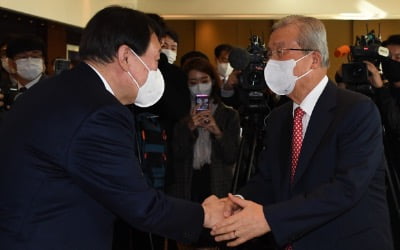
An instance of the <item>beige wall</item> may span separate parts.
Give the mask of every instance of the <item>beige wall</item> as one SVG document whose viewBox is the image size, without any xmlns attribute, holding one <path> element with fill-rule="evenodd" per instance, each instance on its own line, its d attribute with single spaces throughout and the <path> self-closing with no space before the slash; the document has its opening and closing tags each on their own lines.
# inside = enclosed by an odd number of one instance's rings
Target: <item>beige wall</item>
<svg viewBox="0 0 400 250">
<path fill-rule="evenodd" d="M 251 32 L 261 36 L 265 35 L 266 43 L 274 20 L 167 20 L 167 24 L 179 34 L 180 40 L 177 63 L 179 66 L 179 60 L 182 55 L 191 50 L 199 50 L 206 54 L 214 64 L 213 48 L 220 43 L 229 43 L 237 47 L 246 48 L 249 42 L 248 38 Z M 327 30 L 327 35 L 331 65 L 327 75 L 333 80 L 335 72 L 341 64 L 347 62 L 347 58 L 335 58 L 333 55 L 334 49 L 344 44 L 351 45 L 354 43 L 356 35 L 366 35 L 366 23 L 370 31 L 374 29 L 377 35 L 379 31 L 379 23 L 383 41 L 391 34 L 400 34 L 400 20 L 362 21 L 336 20 L 323 20 Z"/>
<path fill-rule="evenodd" d="M 290 13 L 301 14 L 329 20 L 343 19 L 400 19 L 400 6 L 398 0 L 325 0 L 320 4 L 316 4 L 315 0 L 290 1 L 268 0 L 250 0 L 242 1 L 220 0 L 143 0 L 36 0 L 0 0 L 0 6 L 12 10 L 79 27 L 84 27 L 88 20 L 99 10 L 109 5 L 120 5 L 129 7 L 150 13 L 157 13 L 168 19 L 183 20 L 207 20 L 261 20 L 278 19 Z"/>
<path fill-rule="evenodd" d="M 328 47 L 329 51 L 330 62 L 330 66 L 328 70 L 328 77 L 333 81 L 336 70 L 340 68 L 341 64 L 347 62 L 347 57 L 341 58 L 335 58 L 333 54 L 336 48 L 342 45 L 351 45 L 353 42 L 353 21 L 326 20 L 322 21 L 324 22 L 327 32 Z"/>
</svg>

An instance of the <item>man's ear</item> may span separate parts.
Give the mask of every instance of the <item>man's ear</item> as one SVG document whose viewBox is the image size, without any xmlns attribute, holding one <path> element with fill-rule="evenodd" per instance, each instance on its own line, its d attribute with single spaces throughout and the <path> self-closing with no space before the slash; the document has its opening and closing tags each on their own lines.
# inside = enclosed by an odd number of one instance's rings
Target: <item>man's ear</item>
<svg viewBox="0 0 400 250">
<path fill-rule="evenodd" d="M 117 60 L 119 64 L 124 71 L 128 71 L 129 69 L 129 57 L 132 53 L 130 48 L 126 45 L 122 45 L 118 48 L 117 53 Z"/>
<path fill-rule="evenodd" d="M 322 64 L 322 56 L 320 52 L 316 51 L 314 53 L 313 51 L 312 57 L 313 61 L 312 62 L 312 67 L 313 69 L 320 68 Z"/>
</svg>

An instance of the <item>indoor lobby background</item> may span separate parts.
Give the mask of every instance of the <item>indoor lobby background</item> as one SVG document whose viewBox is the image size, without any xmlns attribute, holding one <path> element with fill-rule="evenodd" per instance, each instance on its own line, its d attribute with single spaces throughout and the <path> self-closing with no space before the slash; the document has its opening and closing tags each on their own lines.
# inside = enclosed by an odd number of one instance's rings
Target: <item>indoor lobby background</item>
<svg viewBox="0 0 400 250">
<path fill-rule="evenodd" d="M 214 62 L 213 50 L 215 46 L 221 43 L 229 43 L 236 47 L 247 48 L 251 33 L 267 39 L 274 21 L 289 14 L 303 14 L 320 18 L 326 26 L 331 63 L 328 75 L 333 80 L 335 72 L 341 64 L 348 62 L 346 57 L 337 58 L 333 55 L 335 48 L 344 45 L 353 45 L 356 37 L 365 35 L 372 30 L 384 40 L 391 34 L 400 34 L 400 3 L 396 0 L 373 0 L 369 1 L 359 0 L 314 1 L 308 0 L 301 1 L 289 0 L 257 0 L 235 1 L 220 0 L 216 1 L 208 0 L 85 0 L 0 0 L 0 41 L 9 34 L 16 33 L 36 33 L 46 41 L 47 47 L 47 69 L 49 74 L 53 73 L 52 64 L 55 58 L 67 58 L 67 50 L 77 51 L 82 29 L 91 16 L 103 7 L 113 4 L 117 4 L 134 8 L 149 13 L 157 13 L 166 19 L 167 25 L 177 32 L 179 36 L 178 54 L 176 64 L 179 64 L 180 57 L 187 52 L 193 50 L 198 50 L 204 53 Z"/>
</svg>

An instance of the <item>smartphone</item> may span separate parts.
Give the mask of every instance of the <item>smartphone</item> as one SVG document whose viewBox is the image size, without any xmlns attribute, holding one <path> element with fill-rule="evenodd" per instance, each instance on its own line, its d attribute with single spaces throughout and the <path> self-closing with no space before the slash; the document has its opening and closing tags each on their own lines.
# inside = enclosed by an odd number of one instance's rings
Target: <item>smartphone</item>
<svg viewBox="0 0 400 250">
<path fill-rule="evenodd" d="M 196 97 L 195 102 L 196 100 L 196 105 L 200 105 L 196 110 L 197 112 L 207 110 L 209 109 L 209 96 L 204 94 L 197 94 Z"/>
</svg>

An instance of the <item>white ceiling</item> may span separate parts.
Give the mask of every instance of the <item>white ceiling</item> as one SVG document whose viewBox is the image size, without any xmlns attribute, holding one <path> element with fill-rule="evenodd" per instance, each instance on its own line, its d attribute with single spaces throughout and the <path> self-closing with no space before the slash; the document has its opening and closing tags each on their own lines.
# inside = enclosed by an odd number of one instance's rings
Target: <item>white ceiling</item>
<svg viewBox="0 0 400 250">
<path fill-rule="evenodd" d="M 312 16 L 322 19 L 341 19 L 360 20 L 383 19 L 400 19 L 400 0 L 285 0 L 248 0 L 244 1 L 240 0 L 32 0 L 0 0 L 0 6 L 9 9 L 81 27 L 84 27 L 87 21 L 100 9 L 112 4 L 117 4 L 134 8 L 146 12 L 157 13 L 167 19 L 277 19 L 290 14 L 300 14 Z"/>
</svg>

